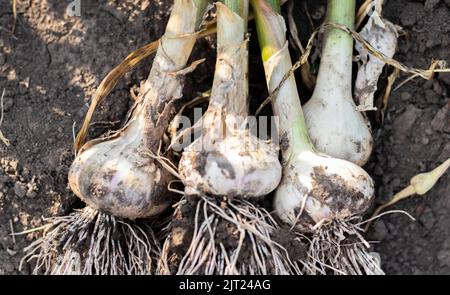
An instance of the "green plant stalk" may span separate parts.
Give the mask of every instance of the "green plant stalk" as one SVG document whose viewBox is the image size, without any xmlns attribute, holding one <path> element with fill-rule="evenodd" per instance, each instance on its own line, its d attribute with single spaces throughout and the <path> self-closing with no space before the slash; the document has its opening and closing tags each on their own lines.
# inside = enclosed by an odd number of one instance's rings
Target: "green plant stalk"
<svg viewBox="0 0 450 295">
<path fill-rule="evenodd" d="M 284 33 L 282 29 L 272 27 L 273 23 L 275 20 L 280 9 L 279 0 L 250 0 L 253 10 L 257 31 L 259 41 L 262 53 L 262 57 L 264 62 L 266 61 L 283 47 L 286 40 Z"/>
<path fill-rule="evenodd" d="M 244 19 L 248 19 L 248 9 L 249 3 L 248 5 L 248 0 L 222 0 L 222 1 L 226 6 L 239 15 Z"/>
<path fill-rule="evenodd" d="M 273 11 L 279 14 L 281 14 L 281 1 L 279 0 L 267 0 L 264 2 L 266 2 L 265 4 L 271 7 Z M 284 0 L 283 2 L 285 2 Z"/>
<path fill-rule="evenodd" d="M 317 91 L 320 93 L 333 93 L 337 85 L 345 86 L 347 92 L 347 97 L 351 98 L 352 69 L 353 57 L 353 37 L 341 30 L 336 28 L 331 28 L 325 33 L 324 45 L 321 58 L 319 71 L 316 84 Z M 328 0 L 328 4 L 326 22 L 340 24 L 352 29 L 354 28 L 355 14 L 355 0 Z"/>
<path fill-rule="evenodd" d="M 277 115 L 279 120 L 279 131 L 282 137 L 284 133 L 291 147 L 288 152 L 283 151 L 285 160 L 294 155 L 303 151 L 310 151 L 314 149 L 309 137 L 296 85 L 295 79 L 292 75 L 285 83 L 280 90 L 279 98 L 273 100 L 272 103 L 275 115 Z M 268 1 L 266 0 L 251 0 L 254 13 L 263 62 L 268 62 L 284 48 L 286 44 L 285 28 L 278 13 L 280 6 L 277 0 Z M 290 57 L 285 57 L 287 58 L 279 68 L 285 73 L 278 73 L 278 77 L 272 82 L 279 83 L 292 65 Z M 274 88 L 269 85 L 269 89 Z"/>
<path fill-rule="evenodd" d="M 208 4 L 208 0 L 193 0 L 193 1 L 195 5 L 198 9 L 196 26 L 199 28 L 203 20 L 203 17 L 206 11 Z"/>
</svg>

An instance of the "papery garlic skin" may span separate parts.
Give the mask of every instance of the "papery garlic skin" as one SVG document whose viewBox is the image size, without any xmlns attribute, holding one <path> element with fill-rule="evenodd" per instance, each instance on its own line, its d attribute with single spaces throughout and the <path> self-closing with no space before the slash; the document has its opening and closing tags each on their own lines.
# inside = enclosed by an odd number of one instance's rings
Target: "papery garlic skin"
<svg viewBox="0 0 450 295">
<path fill-rule="evenodd" d="M 372 179 L 362 168 L 348 161 L 333 158 L 310 151 L 304 151 L 290 161 L 284 170 L 283 179 L 275 193 L 274 208 L 280 218 L 286 223 L 298 226 L 303 231 L 311 231 L 314 225 L 322 221 L 343 220 L 348 217 L 364 213 L 370 206 L 373 200 L 374 186 Z"/>
<path fill-rule="evenodd" d="M 124 127 L 112 135 L 87 142 L 79 151 L 69 171 L 69 184 L 74 193 L 91 207 L 103 211 L 114 216 L 132 219 L 149 217 L 157 215 L 169 206 L 172 200 L 171 195 L 168 190 L 168 184 L 174 177 L 159 164 L 155 157 L 160 146 L 163 135 L 171 118 L 175 114 L 173 102 L 182 97 L 182 92 L 184 80 L 183 74 L 177 74 L 180 70 L 184 69 L 197 38 L 197 27 L 202 19 L 205 7 L 197 8 L 195 0 L 176 0 L 164 35 L 161 39 L 148 79 L 142 84 L 138 98 L 130 113 L 128 121 Z"/>
<path fill-rule="evenodd" d="M 241 126 L 248 114 L 247 90 L 247 62 L 248 56 L 247 45 L 244 39 L 244 20 L 224 5 L 217 3 L 217 10 L 218 26 L 223 26 L 218 37 L 218 51 L 215 75 L 209 107 L 204 116 L 203 121 L 202 136 L 184 150 L 179 165 L 179 171 L 188 194 L 208 194 L 232 197 L 236 196 L 249 198 L 266 195 L 275 189 L 281 178 L 281 166 L 278 159 L 278 151 L 275 145 L 259 139 Z"/>
</svg>

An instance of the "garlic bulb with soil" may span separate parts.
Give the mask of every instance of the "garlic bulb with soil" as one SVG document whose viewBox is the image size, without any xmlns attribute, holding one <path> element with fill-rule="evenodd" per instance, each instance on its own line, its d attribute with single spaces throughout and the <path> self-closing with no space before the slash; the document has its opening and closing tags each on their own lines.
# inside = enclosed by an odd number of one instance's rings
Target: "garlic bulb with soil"
<svg viewBox="0 0 450 295">
<path fill-rule="evenodd" d="M 353 37 L 338 28 L 331 28 L 325 33 L 324 42 L 316 84 L 311 98 L 303 107 L 307 126 L 313 144 L 319 151 L 334 157 L 347 160 L 361 166 L 366 163 L 372 151 L 373 141 L 370 129 L 366 120 L 356 107 L 352 94 Z M 343 25 L 349 28 L 354 28 L 355 1 L 350 0 L 329 0 L 326 21 Z"/>
<path fill-rule="evenodd" d="M 313 231 L 314 225 L 335 220 L 344 220 L 350 217 L 363 214 L 369 208 L 372 203 L 374 191 L 374 185 L 370 176 L 358 166 L 350 162 L 326 156 L 311 150 L 300 151 L 291 157 L 283 171 L 283 179 L 275 194 L 274 207 L 278 215 L 284 222 L 298 226 L 304 232 Z"/>
<path fill-rule="evenodd" d="M 339 273 L 360 273 L 362 268 L 368 273 L 377 273 L 381 272 L 365 250 L 358 248 L 365 242 L 354 225 L 349 220 L 364 213 L 370 207 L 374 193 L 374 185 L 372 179 L 362 168 L 351 162 L 331 157 L 317 152 L 310 141 L 302 110 L 294 76 L 290 76 L 275 95 L 272 105 L 275 113 L 279 118 L 279 129 L 283 161 L 283 177 L 275 193 L 274 204 L 275 213 L 301 235 L 311 235 L 307 261 L 301 261 L 301 265 L 307 265 L 304 272 L 312 274 L 328 272 L 327 266 Z M 283 18 L 277 12 L 279 6 L 272 0 L 270 4 L 265 0 L 251 0 L 254 11 L 269 91 L 273 92 L 290 70 L 292 65 L 285 36 L 285 26 Z M 339 245 L 344 243 L 347 235 L 358 237 L 363 242 L 353 244 L 349 243 L 342 252 Z M 348 259 L 353 259 L 349 253 L 358 253 L 355 264 L 348 264 Z"/>
<path fill-rule="evenodd" d="M 278 159 L 278 150 L 273 144 L 259 139 L 246 128 L 248 112 L 247 69 L 248 55 L 244 19 L 222 4 L 218 3 L 218 26 L 223 27 L 217 29 L 223 32 L 218 34 L 218 49 L 216 67 L 211 97 L 208 109 L 202 119 L 202 135 L 184 150 L 179 165 L 179 171 L 185 185 L 187 194 L 209 194 L 223 196 L 257 197 L 268 194 L 276 188 L 281 178 L 281 166 Z"/>
<path fill-rule="evenodd" d="M 141 86 L 140 92 L 123 128 L 109 135 L 86 142 L 78 152 L 69 172 L 69 184 L 74 193 L 88 205 L 84 208 L 74 212 L 68 216 L 54 217 L 46 227 L 45 235 L 28 247 L 28 255 L 23 259 L 38 259 L 34 271 L 55 274 L 77 273 L 82 274 L 152 274 L 160 253 L 159 241 L 154 232 L 150 221 L 133 221 L 139 218 L 155 217 L 170 205 L 172 200 L 167 187 L 169 182 L 174 178 L 157 160 L 164 133 L 175 112 L 174 102 L 182 96 L 184 76 L 192 68 L 184 69 L 194 45 L 208 4 L 208 0 L 175 0 L 165 33 L 161 40 L 148 78 Z"/>
<path fill-rule="evenodd" d="M 248 8 L 248 0 L 223 0 L 225 4 L 217 3 L 217 35 L 218 49 L 216 67 L 212 92 L 208 109 L 203 118 L 202 135 L 184 150 L 179 165 L 179 171 L 185 187 L 185 196 L 177 206 L 171 222 L 171 232 L 164 245 L 161 256 L 160 273 L 172 273 L 188 275 L 199 274 L 217 274 L 222 275 L 235 274 L 288 274 L 300 272 L 287 256 L 287 251 L 281 240 L 286 241 L 300 250 L 303 245 L 297 242 L 294 235 L 285 232 L 258 202 L 262 196 L 276 189 L 281 177 L 281 166 L 278 159 L 278 150 L 274 144 L 260 140 L 245 127 L 248 114 L 247 43 L 245 39 Z"/>
<path fill-rule="evenodd" d="M 167 183 L 173 178 L 149 153 L 156 146 L 150 146 L 158 143 L 152 139 L 161 138 L 153 135 L 154 127 L 149 111 L 153 108 L 144 100 L 137 105 L 127 126 L 120 130 L 111 138 L 107 138 L 98 143 L 89 143 L 77 156 L 70 169 L 69 176 L 69 183 L 72 190 L 76 195 L 91 207 L 108 213 L 115 216 L 133 219 L 154 216 L 162 212 L 170 203 L 170 198 L 167 192 Z"/>
<path fill-rule="evenodd" d="M 169 172 L 163 168 L 151 154 L 157 152 L 163 135 L 174 110 L 174 100 L 181 98 L 183 86 L 181 77 L 175 73 L 185 67 L 197 37 L 196 33 L 198 14 L 198 10 L 193 1 L 176 1 L 172 13 L 175 17 L 171 17 L 155 57 L 149 77 L 141 87 L 139 96 L 126 125 L 112 136 L 88 142 L 79 152 L 71 167 L 69 174 L 69 184 L 75 194 L 93 208 L 98 209 L 118 217 L 123 217 L 133 219 L 154 216 L 162 212 L 171 202 L 167 188 L 168 184 L 173 178 Z"/>
</svg>

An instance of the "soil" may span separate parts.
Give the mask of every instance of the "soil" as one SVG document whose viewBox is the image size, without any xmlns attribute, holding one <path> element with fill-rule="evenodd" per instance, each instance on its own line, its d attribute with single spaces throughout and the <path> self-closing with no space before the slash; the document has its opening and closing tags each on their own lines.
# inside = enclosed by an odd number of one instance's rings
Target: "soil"
<svg viewBox="0 0 450 295">
<path fill-rule="evenodd" d="M 30 272 L 29 265 L 18 271 L 23 248 L 40 234 L 32 233 L 15 236 L 9 235 L 43 225 L 43 218 L 66 213 L 83 206 L 67 188 L 67 173 L 73 158 L 73 132 L 78 130 L 86 113 L 89 101 L 102 78 L 130 52 L 162 35 L 169 13 L 172 1 L 126 0 L 80 1 L 81 16 L 70 16 L 65 12 L 70 1 L 43 0 L 39 1 L 17 0 L 18 14 L 15 33 L 11 34 L 13 19 L 11 0 L 0 0 L 0 93 L 5 89 L 3 104 L 4 114 L 0 129 L 11 145 L 0 144 L 0 274 L 26 274 Z M 408 184 L 410 178 L 418 173 L 430 170 L 450 156 L 450 74 L 437 74 L 433 80 L 426 81 L 416 78 L 392 93 L 389 99 L 388 109 L 383 122 L 373 119 L 375 147 L 371 160 L 365 167 L 375 180 L 377 192 L 376 204 L 381 203 Z M 403 214 L 386 215 L 374 223 L 368 234 L 369 239 L 381 241 L 374 247 L 381 255 L 383 267 L 388 274 L 450 274 L 450 173 L 446 173 L 429 193 L 400 202 L 391 208 L 405 210 L 417 219 L 413 222 Z M 438 0 L 415 1 L 408 0 L 385 1 L 384 15 L 387 19 L 403 27 L 405 35 L 401 36 L 396 59 L 411 66 L 427 68 L 432 59 L 442 59 L 450 63 L 450 1 Z M 151 61 L 150 57 L 131 72 L 127 74 L 97 111 L 90 136 L 95 137 L 109 130 L 119 128 L 131 104 L 129 89 L 147 77 Z M 187 100 L 194 98 L 196 93 L 210 88 L 215 58 L 213 38 L 207 38 L 197 44 L 192 60 L 206 57 L 207 61 L 188 77 L 184 93 Z M 266 97 L 264 77 L 254 41 L 252 41 L 251 76 L 252 110 Z M 325 12 L 324 1 L 306 1 L 314 25 L 319 24 Z M 299 0 L 296 11 L 301 39 L 305 42 L 311 29 Z M 408 77 L 402 74 L 399 81 Z"/>
</svg>

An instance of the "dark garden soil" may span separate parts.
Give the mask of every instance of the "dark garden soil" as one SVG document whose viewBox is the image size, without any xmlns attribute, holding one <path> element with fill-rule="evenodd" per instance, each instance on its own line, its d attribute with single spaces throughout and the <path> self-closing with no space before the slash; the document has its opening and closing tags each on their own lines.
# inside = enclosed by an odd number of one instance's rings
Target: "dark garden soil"
<svg viewBox="0 0 450 295">
<path fill-rule="evenodd" d="M 10 142 L 9 147 L 0 141 L 0 274 L 30 273 L 29 265 L 18 271 L 23 248 L 38 236 L 40 232 L 12 237 L 10 232 L 19 232 L 45 224 L 41 218 L 67 213 L 84 205 L 76 199 L 67 186 L 67 173 L 73 157 L 73 131 L 80 127 L 91 97 L 103 77 L 130 52 L 161 36 L 164 30 L 172 1 L 126 0 L 91 1 L 81 0 L 81 17 L 70 16 L 65 12 L 70 1 L 45 0 L 39 1 L 17 0 L 18 16 L 14 36 L 10 33 L 13 23 L 12 0 L 0 0 L 0 96 L 4 88 L 2 133 Z M 432 81 L 426 81 L 416 78 L 391 94 L 387 113 L 382 123 L 373 118 L 375 146 L 372 158 L 366 167 L 376 183 L 377 193 L 376 204 L 381 203 L 408 184 L 410 178 L 418 173 L 430 170 L 450 156 L 450 74 L 438 74 Z M 427 195 L 402 201 L 391 208 L 405 210 L 417 219 L 415 223 L 402 214 L 389 215 L 374 223 L 368 234 L 369 239 L 381 242 L 374 247 L 380 253 L 384 270 L 390 274 L 450 274 L 450 173 L 447 173 Z M 387 0 L 384 10 L 385 18 L 403 27 L 405 35 L 400 38 L 397 59 L 411 66 L 427 68 L 432 59 L 442 59 L 450 63 L 450 0 L 436 0 L 417 1 L 407 0 Z M 108 130 L 117 129 L 131 104 L 129 90 L 147 77 L 152 58 L 143 61 L 133 72 L 128 73 L 98 110 L 91 127 L 91 137 L 98 136 Z M 191 60 L 206 57 L 207 61 L 188 77 L 185 89 L 185 100 L 193 99 L 198 91 L 204 91 L 210 88 L 214 66 L 214 38 L 199 41 Z M 311 28 L 305 16 L 302 2 L 306 2 L 313 21 L 318 26 L 325 11 L 324 1 L 296 1 L 295 12 L 302 40 L 306 40 Z M 253 33 L 251 65 L 251 88 L 253 105 L 257 106 L 266 95 L 264 78 Z M 399 81 L 408 77 L 402 74 Z"/>
</svg>

